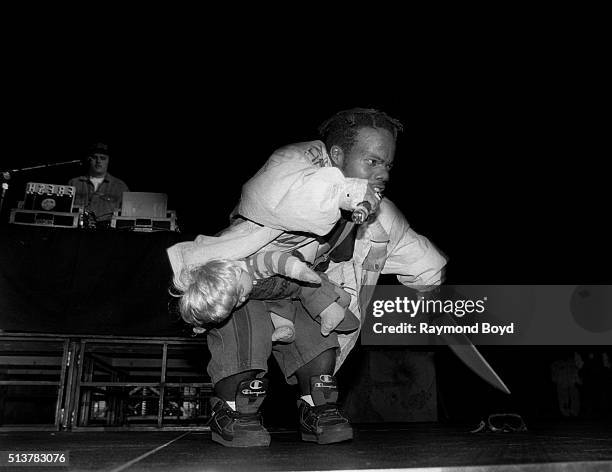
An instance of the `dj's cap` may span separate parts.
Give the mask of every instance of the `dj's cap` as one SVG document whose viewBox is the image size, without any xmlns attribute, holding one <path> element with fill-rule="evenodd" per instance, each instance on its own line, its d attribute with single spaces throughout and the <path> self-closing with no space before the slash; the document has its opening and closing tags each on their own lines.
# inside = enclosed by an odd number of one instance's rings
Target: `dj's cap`
<svg viewBox="0 0 612 472">
<path fill-rule="evenodd" d="M 88 155 L 101 154 L 109 155 L 109 147 L 106 143 L 100 142 L 96 142 L 91 146 L 89 150 Z"/>
</svg>

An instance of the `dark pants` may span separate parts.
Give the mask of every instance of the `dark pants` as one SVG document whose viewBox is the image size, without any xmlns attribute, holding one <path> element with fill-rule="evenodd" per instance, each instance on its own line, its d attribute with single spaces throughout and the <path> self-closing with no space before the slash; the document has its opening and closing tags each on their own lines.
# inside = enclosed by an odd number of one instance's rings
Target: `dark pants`
<svg viewBox="0 0 612 472">
<path fill-rule="evenodd" d="M 336 334 L 332 333 L 326 337 L 320 334 L 321 326 L 305 310 L 298 300 L 293 302 L 296 310 L 295 323 L 296 338 L 294 342 L 286 344 L 278 343 L 272 344 L 271 339 L 273 328 L 265 302 L 257 300 L 250 300 L 230 316 L 223 325 L 208 331 L 207 342 L 212 357 L 207 370 L 214 384 L 227 377 L 249 370 L 259 370 L 263 373 L 267 372 L 267 360 L 272 352 L 288 383 L 297 384 L 295 371 L 326 350 L 339 347 Z"/>
<path fill-rule="evenodd" d="M 268 310 L 294 323 L 296 315 L 296 305 L 292 300 L 299 300 L 312 318 L 317 320 L 324 309 L 345 296 L 347 300 L 344 306 L 348 306 L 351 297 L 340 288 L 331 283 L 325 273 L 319 273 L 322 284 L 318 285 L 296 282 L 283 276 L 274 276 L 257 281 L 248 299 L 263 300 L 267 302 Z"/>
</svg>

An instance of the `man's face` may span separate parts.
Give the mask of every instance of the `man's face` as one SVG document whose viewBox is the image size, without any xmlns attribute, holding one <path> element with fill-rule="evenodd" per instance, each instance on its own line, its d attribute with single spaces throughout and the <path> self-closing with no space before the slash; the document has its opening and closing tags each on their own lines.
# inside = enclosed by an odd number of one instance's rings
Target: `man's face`
<svg viewBox="0 0 612 472">
<path fill-rule="evenodd" d="M 91 176 L 98 177 L 104 176 L 107 172 L 109 157 L 108 155 L 100 153 L 94 153 L 89 158 L 89 172 Z"/>
<path fill-rule="evenodd" d="M 373 190 L 381 194 L 384 192 L 393 162 L 395 151 L 395 143 L 392 133 L 385 129 L 366 127 L 359 129 L 356 141 L 349 153 L 345 153 L 336 146 L 332 146 L 331 157 L 335 165 L 341 169 L 345 177 L 366 179 Z"/>
</svg>

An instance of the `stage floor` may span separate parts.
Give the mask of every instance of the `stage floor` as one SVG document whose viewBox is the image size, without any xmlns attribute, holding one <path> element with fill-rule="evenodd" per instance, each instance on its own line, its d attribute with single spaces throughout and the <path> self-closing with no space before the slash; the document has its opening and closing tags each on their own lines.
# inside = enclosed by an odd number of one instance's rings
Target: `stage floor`
<svg viewBox="0 0 612 472">
<path fill-rule="evenodd" d="M 272 431 L 272 445 L 267 448 L 231 449 L 212 443 L 209 432 L 164 431 L 158 432 L 0 432 L 0 451 L 41 451 L 50 452 L 69 451 L 70 467 L 44 470 L 164 471 L 268 471 L 383 470 L 500 471 L 504 470 L 521 471 L 561 470 L 566 471 L 612 471 L 612 430 L 609 425 L 580 422 L 551 424 L 529 425 L 531 430 L 521 433 L 470 433 L 471 425 L 410 424 L 396 425 L 356 425 L 354 441 L 326 446 L 301 442 L 295 431 Z M 41 466 L 31 468 L 20 466 L 1 470 L 41 470 Z"/>
</svg>

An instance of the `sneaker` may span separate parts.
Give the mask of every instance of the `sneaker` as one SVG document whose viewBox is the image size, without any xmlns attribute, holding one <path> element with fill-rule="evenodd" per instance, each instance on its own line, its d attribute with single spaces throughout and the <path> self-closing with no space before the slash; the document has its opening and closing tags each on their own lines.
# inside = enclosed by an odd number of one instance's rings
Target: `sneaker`
<svg viewBox="0 0 612 472">
<path fill-rule="evenodd" d="M 337 403 L 338 393 L 335 378 L 330 375 L 311 376 L 311 394 L 315 407 L 311 406 L 302 399 L 298 400 L 301 440 L 323 444 L 335 443 L 353 439 L 353 430 L 348 419 L 340 411 Z"/>
<path fill-rule="evenodd" d="M 223 399 L 216 397 L 211 398 L 212 414 L 210 424 L 213 441 L 228 447 L 246 447 L 269 446 L 270 442 L 270 435 L 263 425 L 261 414 L 259 410 L 262 403 L 265 398 L 267 387 L 267 379 L 254 379 L 239 382 L 235 399 L 236 405 L 236 412 Z"/>
</svg>

